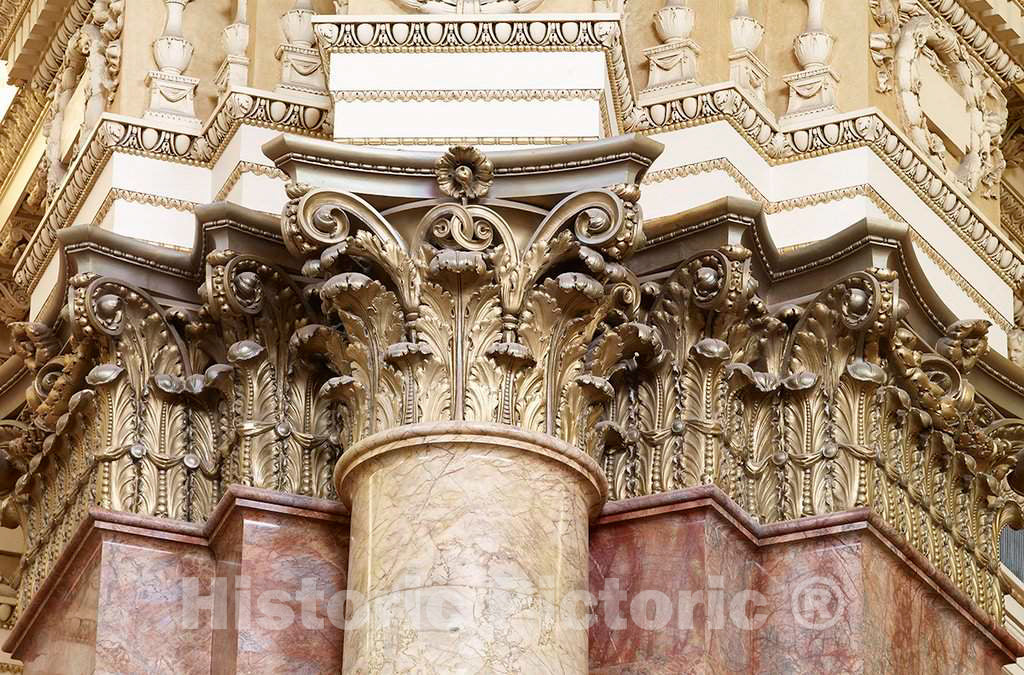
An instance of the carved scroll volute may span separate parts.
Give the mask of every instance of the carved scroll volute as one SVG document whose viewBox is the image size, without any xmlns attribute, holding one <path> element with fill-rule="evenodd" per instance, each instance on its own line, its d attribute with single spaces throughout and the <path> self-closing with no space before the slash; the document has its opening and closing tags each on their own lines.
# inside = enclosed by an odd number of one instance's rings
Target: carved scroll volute
<svg viewBox="0 0 1024 675">
<path fill-rule="evenodd" d="M 82 345 L 75 345 L 67 354 L 60 354 L 62 346 L 48 325 L 38 322 L 20 322 L 11 325 L 11 335 L 14 352 L 21 358 L 33 377 L 32 384 L 26 389 L 26 405 L 32 412 L 34 426 L 52 433 L 61 415 L 66 413 L 70 397 L 83 386 L 86 373 L 91 366 L 90 360 L 91 350 Z"/>
<path fill-rule="evenodd" d="M 579 447 L 592 446 L 589 428 L 579 422 L 594 415 L 594 407 L 603 397 L 608 374 L 593 370 L 600 360 L 585 364 L 584 358 L 610 316 L 617 315 L 616 322 L 634 317 L 640 301 L 639 283 L 618 261 L 642 240 L 637 186 L 616 186 L 610 189 L 581 191 L 561 200 L 537 227 L 520 254 L 514 254 L 509 246 L 496 251 L 495 272 L 501 291 L 502 337 L 488 352 L 504 369 L 497 420 L 557 436 Z"/>
<path fill-rule="evenodd" d="M 975 399 L 975 390 L 966 377 L 970 369 L 987 351 L 987 330 L 990 324 L 986 321 L 960 321 L 949 327 L 946 336 L 937 342 L 938 355 L 927 352 L 927 348 L 910 330 L 900 329 L 895 333 L 891 361 L 900 384 L 906 389 L 914 404 L 927 414 L 932 427 L 949 436 L 951 443 L 966 451 L 972 443 L 971 435 L 979 426 L 975 418 L 978 409 Z M 978 442 L 984 445 L 987 441 L 982 437 Z"/>
<path fill-rule="evenodd" d="M 294 185 L 289 188 L 291 200 L 284 211 L 284 238 L 290 251 L 303 257 L 315 252 L 302 269 L 307 277 L 324 279 L 307 289 L 318 299 L 326 316 L 337 317 L 345 331 L 345 344 L 340 354 L 329 357 L 336 362 L 331 381 L 320 389 L 325 396 L 345 407 L 348 426 L 343 436 L 353 442 L 384 428 L 417 421 L 411 361 L 427 353 L 417 337 L 416 326 L 421 304 L 422 271 L 409 254 L 407 244 L 387 220 L 370 204 L 353 194 Z"/>
<path fill-rule="evenodd" d="M 93 365 L 93 347 L 86 344 L 70 344 L 65 354 L 59 354 L 63 346 L 47 325 L 40 323 L 24 323 L 11 326 L 15 352 L 23 359 L 34 379 L 26 392 L 26 406 L 21 415 L 22 421 L 0 420 L 0 519 L 5 528 L 21 527 L 25 537 L 25 552 L 15 578 L 5 580 L 19 587 L 22 601 L 31 596 L 45 572 L 44 566 L 36 563 L 40 560 L 46 562 L 64 542 L 48 535 L 50 524 L 70 513 L 79 516 L 90 492 L 75 489 L 76 482 L 88 477 L 90 448 L 94 445 L 88 434 L 88 422 L 96 418 L 95 393 L 86 387 L 86 374 Z"/>
<path fill-rule="evenodd" d="M 34 431 L 27 424 L 14 420 L 1 420 L 0 425 L 0 525 L 6 528 L 15 528 L 27 524 L 27 515 L 22 501 L 14 496 L 19 480 L 28 472 L 28 459 L 22 451 L 28 436 Z"/>
<path fill-rule="evenodd" d="M 608 313 L 637 302 L 637 281 L 615 260 L 636 237 L 636 206 L 609 190 L 588 190 L 566 197 L 541 221 L 522 249 L 509 225 L 495 209 L 475 204 L 446 204 L 430 210 L 421 222 L 412 246 L 424 278 L 418 333 L 438 358 L 450 365 L 431 381 L 449 381 L 452 393 L 449 406 L 430 402 L 427 390 L 419 395 L 424 414 L 450 415 L 454 419 L 492 420 L 550 434 L 582 447 L 588 443 L 580 420 L 593 412 L 592 389 L 576 380 L 584 374 L 583 358 Z"/>
<path fill-rule="evenodd" d="M 97 494 L 101 507 L 188 520 L 203 520 L 219 497 L 219 457 L 216 451 L 219 430 L 209 402 L 218 396 L 225 372 L 215 365 L 199 372 L 198 355 L 189 353 L 178 331 L 186 317 L 165 312 L 146 292 L 117 280 L 81 274 L 71 280 L 71 316 L 75 340 L 94 345 L 99 363 L 86 375 L 86 383 L 95 388 L 97 415 L 91 423 L 97 426 L 95 456 L 99 470 Z"/>
<path fill-rule="evenodd" d="M 296 195 L 285 207 L 282 226 L 286 248 L 300 259 L 309 259 L 312 254 L 316 254 L 307 265 L 307 272 L 314 277 L 325 276 L 343 257 L 357 258 L 374 267 L 373 271 L 387 279 L 406 310 L 413 310 L 418 304 L 418 277 L 414 271 L 408 248 L 402 237 L 372 205 L 354 194 L 290 185 L 288 195 Z"/>
</svg>

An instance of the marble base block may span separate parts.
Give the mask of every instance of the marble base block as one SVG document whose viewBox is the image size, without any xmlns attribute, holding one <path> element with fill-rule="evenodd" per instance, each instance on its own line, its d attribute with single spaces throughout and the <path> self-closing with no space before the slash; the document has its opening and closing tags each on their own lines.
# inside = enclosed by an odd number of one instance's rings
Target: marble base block
<svg viewBox="0 0 1024 675">
<path fill-rule="evenodd" d="M 587 590 L 588 524 L 606 499 L 607 485 L 598 465 L 583 453 L 551 437 L 494 424 L 453 422 L 412 425 L 376 434 L 344 453 L 334 473 L 339 495 L 352 512 L 348 587 L 367 602 L 361 620 L 346 626 L 343 673 L 479 672 L 584 673 L 587 668 L 586 604 L 580 596 Z"/>
<path fill-rule="evenodd" d="M 169 527 L 147 528 L 139 518 L 96 510 L 89 517 L 55 569 L 13 629 L 4 648 L 24 663 L 24 673 L 61 674 L 172 672 L 186 675 L 210 673 L 211 633 L 209 627 L 188 626 L 182 609 L 187 590 L 182 581 L 193 578 L 196 595 L 210 596 L 215 563 L 198 532 L 165 520 Z"/>
<path fill-rule="evenodd" d="M 219 526 L 210 536 L 210 545 L 216 555 L 216 575 L 226 587 L 225 620 L 215 627 L 213 638 L 212 675 L 235 673 L 335 673 L 342 664 L 343 616 L 339 611 L 331 616 L 330 601 L 345 591 L 348 550 L 347 517 L 341 505 L 320 500 L 293 499 L 295 504 L 274 503 L 237 494 L 227 507 Z"/>
<path fill-rule="evenodd" d="M 764 526 L 754 521 L 716 487 L 707 486 L 610 503 L 591 529 L 591 593 L 601 601 L 593 610 L 589 672 L 593 675 L 748 672 L 753 673 L 996 673 L 1022 653 L 1024 647 L 967 599 L 898 536 L 865 508 Z"/>
<path fill-rule="evenodd" d="M 346 588 L 347 542 L 347 512 L 339 503 L 231 485 L 206 524 L 199 524 L 93 509 L 30 605 L 23 612 L 3 647 L 24 663 L 25 674 L 158 673 L 201 675 L 236 673 L 336 673 L 341 669 L 343 617 L 331 620 L 329 600 Z"/>
</svg>

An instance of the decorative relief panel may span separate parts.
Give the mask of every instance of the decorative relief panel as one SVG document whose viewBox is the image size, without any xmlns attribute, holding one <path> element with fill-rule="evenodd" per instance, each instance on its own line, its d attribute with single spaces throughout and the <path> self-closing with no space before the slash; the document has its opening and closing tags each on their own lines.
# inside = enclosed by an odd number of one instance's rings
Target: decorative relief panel
<svg viewBox="0 0 1024 675">
<path fill-rule="evenodd" d="M 904 124 L 914 143 L 940 166 L 945 166 L 947 151 L 941 138 L 929 130 L 926 110 L 921 101 L 921 68 L 933 62 L 967 103 L 970 129 L 964 153 L 953 173 L 956 179 L 971 192 L 981 189 L 985 198 L 998 198 L 998 186 L 1006 164 L 1001 149 L 1008 116 L 1007 102 L 999 83 L 987 74 L 983 66 L 961 43 L 955 30 L 943 20 L 937 18 L 919 1 L 874 0 L 871 6 L 876 22 L 887 31 L 871 35 L 872 57 L 877 66 L 877 89 L 881 92 L 896 91 Z"/>
<path fill-rule="evenodd" d="M 837 282 L 804 307 L 789 305 L 769 313 L 750 272 L 751 252 L 741 247 L 731 246 L 694 255 L 661 284 L 646 284 L 634 334 L 646 336 L 611 380 L 615 394 L 594 449 L 603 461 L 616 499 L 704 484 L 716 483 L 760 522 L 772 522 L 867 506 L 879 513 L 988 612 L 998 617 L 1003 597 L 998 584 L 998 533 L 1004 525 L 1021 526 L 1020 498 L 1006 478 L 1016 464 L 1024 422 L 1002 420 L 992 407 L 977 399 L 965 375 L 987 351 L 987 321 L 963 321 L 951 326 L 932 352 L 899 322 L 904 313 L 895 272 L 872 268 Z"/>
<path fill-rule="evenodd" d="M 232 387 L 228 394 L 233 429 L 226 440 L 222 476 L 224 481 L 270 488 L 298 494 L 322 496 L 333 494 L 331 475 L 337 457 L 338 421 L 320 391 L 324 383 L 316 364 L 304 359 L 310 345 L 333 331 L 325 328 L 321 334 L 305 329 L 313 316 L 317 316 L 287 272 L 256 257 L 227 251 L 214 251 L 207 256 L 207 277 L 203 292 L 207 302 L 200 315 L 206 342 L 221 361 L 233 367 Z"/>
<path fill-rule="evenodd" d="M 15 348 L 34 376 L 22 422 L 13 423 L 2 445 L 19 481 L 8 489 L 3 511 L 7 524 L 21 524 L 28 537 L 20 575 L 21 607 L 30 598 L 91 506 L 195 522 L 203 522 L 222 495 L 222 486 L 231 482 L 314 496 L 333 496 L 331 472 L 338 455 L 336 424 L 321 394 L 322 370 L 304 359 L 301 328 L 314 314 L 286 272 L 254 257 L 216 249 L 207 256 L 206 278 L 199 295 L 208 301 L 197 310 L 165 308 L 144 291 L 114 278 L 82 273 L 72 278 L 69 309 L 73 328 L 67 346 L 42 323 L 23 323 L 14 325 Z"/>
</svg>

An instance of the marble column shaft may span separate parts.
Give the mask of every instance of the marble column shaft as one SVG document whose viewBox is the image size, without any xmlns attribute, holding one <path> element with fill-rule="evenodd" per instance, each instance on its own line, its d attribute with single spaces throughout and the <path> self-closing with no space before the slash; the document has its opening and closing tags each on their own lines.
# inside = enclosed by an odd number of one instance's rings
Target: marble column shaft
<svg viewBox="0 0 1024 675">
<path fill-rule="evenodd" d="M 362 441 L 344 454 L 334 473 L 340 497 L 352 509 L 349 590 L 366 599 L 365 614 L 354 626 L 345 626 L 344 673 L 469 672 L 587 672 L 586 606 L 578 598 L 587 589 L 588 521 L 601 507 L 608 487 L 597 465 L 583 453 L 551 437 L 494 424 L 453 422 L 411 425 L 383 432 Z"/>
</svg>

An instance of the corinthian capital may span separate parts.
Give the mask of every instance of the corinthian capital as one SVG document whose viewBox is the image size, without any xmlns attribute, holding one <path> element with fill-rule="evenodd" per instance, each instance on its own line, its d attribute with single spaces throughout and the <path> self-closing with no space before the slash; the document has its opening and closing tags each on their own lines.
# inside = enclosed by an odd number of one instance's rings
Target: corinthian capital
<svg viewBox="0 0 1024 675">
<path fill-rule="evenodd" d="M 305 272 L 315 279 L 308 293 L 322 304 L 324 313 L 342 324 L 346 340 L 333 344 L 337 374 L 324 388 L 341 406 L 348 443 L 402 423 L 450 420 L 499 422 L 554 435 L 582 448 L 589 445 L 587 419 L 596 414 L 606 392 L 592 384 L 607 364 L 587 357 L 605 320 L 631 315 L 639 303 L 639 286 L 621 261 L 642 239 L 638 182 L 661 147 L 637 136 L 571 148 L 485 154 L 476 148 L 454 147 L 440 154 L 383 152 L 326 145 L 301 139 L 282 139 L 268 149 L 293 180 L 282 227 L 288 249 L 306 259 Z M 353 185 L 347 193 L 329 185 Z M 322 158 L 308 163 L 297 156 Z"/>
</svg>

